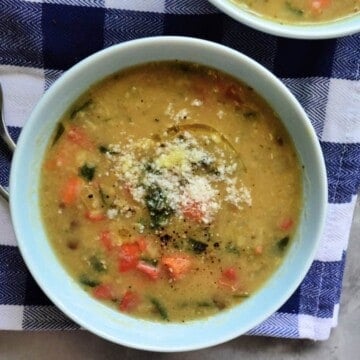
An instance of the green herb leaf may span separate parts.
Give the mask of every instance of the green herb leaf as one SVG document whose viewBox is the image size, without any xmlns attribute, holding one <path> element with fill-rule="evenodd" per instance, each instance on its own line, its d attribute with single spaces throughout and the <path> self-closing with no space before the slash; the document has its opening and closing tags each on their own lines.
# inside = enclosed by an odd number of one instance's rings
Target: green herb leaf
<svg viewBox="0 0 360 360">
<path fill-rule="evenodd" d="M 53 145 L 58 141 L 64 132 L 65 128 L 63 124 L 61 122 L 59 123 L 58 123 L 56 131 L 52 144 Z"/>
<path fill-rule="evenodd" d="M 99 194 L 103 205 L 106 206 L 107 206 L 107 203 L 108 195 L 106 194 L 105 193 L 99 185 Z"/>
<path fill-rule="evenodd" d="M 89 277 L 88 275 L 84 274 L 82 274 L 79 278 L 79 282 L 84 285 L 91 287 L 94 287 L 100 284 L 100 281 L 97 280 Z"/>
<path fill-rule="evenodd" d="M 231 242 L 228 242 L 225 246 L 225 250 L 229 253 L 237 255 L 240 255 L 240 250 L 236 245 Z"/>
<path fill-rule="evenodd" d="M 106 146 L 100 145 L 98 148 L 100 152 L 104 154 L 105 153 L 109 152 L 109 150 Z"/>
<path fill-rule="evenodd" d="M 251 295 L 247 292 L 243 292 L 241 293 L 240 293 L 232 295 L 233 298 L 237 299 L 246 298 L 247 298 Z"/>
<path fill-rule="evenodd" d="M 161 173 L 156 167 L 154 163 L 150 161 L 145 164 L 145 171 L 151 173 L 159 175 Z"/>
<path fill-rule="evenodd" d="M 100 145 L 98 148 L 99 151 L 103 154 L 104 154 L 108 153 L 112 155 L 116 155 L 120 153 L 119 152 L 113 151 L 111 150 L 107 147 L 103 145 Z"/>
<path fill-rule="evenodd" d="M 141 260 L 148 264 L 153 266 L 157 266 L 158 263 L 158 259 L 151 258 L 147 257 L 141 257 Z"/>
<path fill-rule="evenodd" d="M 71 112 L 70 117 L 72 119 L 74 119 L 77 115 L 80 112 L 85 110 L 93 103 L 92 99 L 90 99 L 88 100 L 77 108 L 76 108 Z"/>
<path fill-rule="evenodd" d="M 286 4 L 287 9 L 294 14 L 298 16 L 303 16 L 304 12 L 302 9 L 296 7 L 289 1 L 287 1 Z"/>
<path fill-rule="evenodd" d="M 105 272 L 107 269 L 105 263 L 98 258 L 98 257 L 94 255 L 95 256 L 91 256 L 89 260 L 90 262 L 91 267 L 97 272 Z"/>
<path fill-rule="evenodd" d="M 194 239 L 193 238 L 189 238 L 188 241 L 189 244 L 191 249 L 194 253 L 199 254 L 207 250 L 208 244 L 205 243 Z"/>
<path fill-rule="evenodd" d="M 277 246 L 279 250 L 284 251 L 287 246 L 288 246 L 290 238 L 288 237 L 290 236 L 287 236 L 281 239 L 277 242 Z"/>
<path fill-rule="evenodd" d="M 96 167 L 92 165 L 89 165 L 85 163 L 80 169 L 79 167 L 79 175 L 85 179 L 85 180 L 90 181 L 94 178 L 95 172 Z"/>
<path fill-rule="evenodd" d="M 156 298 L 151 297 L 150 300 L 153 305 L 155 309 L 159 314 L 163 320 L 169 321 L 168 314 L 166 309 L 162 303 Z"/>
<path fill-rule="evenodd" d="M 151 185 L 153 186 L 148 187 L 145 197 L 145 203 L 149 212 L 151 223 L 150 221 L 150 226 L 156 229 L 167 224 L 169 217 L 173 214 L 173 210 L 170 206 L 168 202 L 167 198 L 160 187 L 156 185 Z"/>
<path fill-rule="evenodd" d="M 222 310 L 226 308 L 226 304 L 224 300 L 221 298 L 215 297 L 212 299 L 214 304 L 218 309 L 218 310 Z"/>
</svg>

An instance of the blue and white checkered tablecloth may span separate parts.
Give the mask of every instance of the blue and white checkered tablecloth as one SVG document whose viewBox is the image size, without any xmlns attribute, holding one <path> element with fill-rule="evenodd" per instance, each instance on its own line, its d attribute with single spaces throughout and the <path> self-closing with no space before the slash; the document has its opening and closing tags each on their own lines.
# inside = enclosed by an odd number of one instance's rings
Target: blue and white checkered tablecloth
<svg viewBox="0 0 360 360">
<path fill-rule="evenodd" d="M 241 25 L 218 11 L 205 0 L 0 0 L 0 79 L 5 95 L 5 117 L 13 138 L 17 138 L 32 109 L 41 96 L 60 75 L 79 60 L 103 48 L 131 39 L 159 35 L 180 35 L 197 37 L 221 43 L 245 53 L 265 66 L 284 82 L 302 104 L 310 118 L 321 143 L 326 162 L 329 185 L 329 205 L 325 232 L 319 250 L 306 278 L 285 305 L 264 322 L 249 332 L 253 335 L 263 335 L 292 338 L 328 339 L 332 327 L 336 326 L 347 245 L 355 202 L 360 182 L 360 34 L 333 40 L 313 41 L 292 40 L 270 36 Z M 11 225 L 7 203 L 0 200 L 0 329 L 23 330 L 58 329 L 74 329 L 79 328 L 57 309 L 45 296 L 31 277 L 22 260 Z M 0 183 L 8 187 L 9 165 L 9 152 L 0 144 Z"/>
</svg>

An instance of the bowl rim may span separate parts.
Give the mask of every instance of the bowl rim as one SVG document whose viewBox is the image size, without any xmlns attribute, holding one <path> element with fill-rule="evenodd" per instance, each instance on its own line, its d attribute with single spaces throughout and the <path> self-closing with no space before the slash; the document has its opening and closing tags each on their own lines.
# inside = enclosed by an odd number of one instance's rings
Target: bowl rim
<svg viewBox="0 0 360 360">
<path fill-rule="evenodd" d="M 138 349 L 162 352 L 171 352 L 197 350 L 223 343 L 243 334 L 254 327 L 274 313 L 292 294 L 305 276 L 315 256 L 324 227 L 327 201 L 327 181 L 324 161 L 319 143 L 314 130 L 305 112 L 286 86 L 269 71 L 255 61 L 243 54 L 226 46 L 204 40 L 186 37 L 172 36 L 159 36 L 128 41 L 102 50 L 79 62 L 62 75 L 50 88 L 39 101 L 21 132 L 13 159 L 10 174 L 10 210 L 15 232 L 23 259 L 35 280 L 43 291 L 55 305 L 74 321 L 84 328 L 99 336 L 115 343 Z M 119 338 L 118 334 L 110 333 L 102 327 L 97 327 L 95 323 L 79 314 L 79 310 L 64 300 L 51 286 L 36 259 L 32 246 L 27 243 L 28 230 L 22 228 L 25 222 L 24 217 L 21 213 L 26 206 L 30 206 L 23 201 L 27 189 L 21 189 L 26 173 L 24 167 L 25 157 L 32 152 L 27 151 L 27 146 L 32 146 L 34 142 L 32 136 L 39 121 L 37 119 L 46 108 L 47 100 L 52 98 L 80 71 L 89 70 L 94 63 L 103 61 L 127 51 L 135 51 L 139 48 L 150 50 L 155 44 L 160 49 L 179 47 L 202 48 L 215 53 L 220 52 L 228 57 L 232 57 L 240 63 L 246 63 L 276 86 L 279 91 L 291 101 L 291 105 L 303 120 L 303 125 L 308 133 L 309 138 L 314 151 L 319 172 L 319 180 L 320 184 L 318 218 L 313 233 L 315 240 L 312 245 L 308 258 L 304 260 L 302 270 L 296 273 L 294 280 L 281 295 L 280 299 L 276 303 L 266 307 L 266 311 L 250 319 L 246 325 L 240 324 L 235 330 L 231 329 L 220 335 L 193 343 L 191 339 L 184 344 L 177 344 L 169 346 L 160 342 L 143 344 L 139 340 Z M 199 331 L 209 324 L 214 324 L 214 317 L 184 324 L 159 324 L 151 323 L 154 329 L 167 329 L 177 334 L 178 328 L 181 334 L 194 327 Z M 129 320 L 131 324 L 143 324 L 147 322 L 133 318 Z M 219 315 L 220 319 L 227 319 L 231 315 Z M 233 308 L 225 312 L 229 314 L 234 312 Z M 85 297 L 91 298 L 86 292 Z M 98 301 L 89 299 L 89 303 L 93 301 Z"/>
<path fill-rule="evenodd" d="M 207 0 L 213 5 L 222 11 L 226 14 L 239 22 L 244 24 L 256 30 L 280 37 L 296 39 L 311 40 L 331 39 L 354 34 L 360 31 L 360 12 L 334 21 L 323 22 L 316 24 L 308 24 L 300 25 L 285 23 L 281 23 L 256 14 L 246 10 L 237 5 L 231 0 Z"/>
</svg>

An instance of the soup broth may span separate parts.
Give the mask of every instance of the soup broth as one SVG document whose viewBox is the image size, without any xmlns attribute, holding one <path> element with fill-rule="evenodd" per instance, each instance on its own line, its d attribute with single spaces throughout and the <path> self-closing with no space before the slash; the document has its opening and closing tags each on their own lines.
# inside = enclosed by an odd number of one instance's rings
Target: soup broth
<svg viewBox="0 0 360 360">
<path fill-rule="evenodd" d="M 254 293 L 279 267 L 293 238 L 300 216 L 302 196 L 302 170 L 293 143 L 278 117 L 265 101 L 248 86 L 221 72 L 199 65 L 174 61 L 144 64 L 115 74 L 90 88 L 61 119 L 47 150 L 42 169 L 41 197 L 42 215 L 51 243 L 66 268 L 77 282 L 94 297 L 127 314 L 153 320 L 182 322 L 215 314 L 239 303 Z"/>
<path fill-rule="evenodd" d="M 308 23 L 327 22 L 353 15 L 360 11 L 360 0 L 269 0 L 232 0 L 235 2 L 258 14 L 280 22 L 289 23 Z"/>
</svg>

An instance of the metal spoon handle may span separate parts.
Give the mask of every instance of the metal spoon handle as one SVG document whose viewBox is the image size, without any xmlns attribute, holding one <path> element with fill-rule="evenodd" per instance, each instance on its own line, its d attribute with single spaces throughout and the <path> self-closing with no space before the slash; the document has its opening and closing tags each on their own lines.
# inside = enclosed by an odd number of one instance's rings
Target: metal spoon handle
<svg viewBox="0 0 360 360">
<path fill-rule="evenodd" d="M 0 82 L 0 136 L 7 146 L 9 150 L 13 153 L 16 147 L 16 146 L 9 133 L 8 132 L 4 119 L 3 108 L 3 94 L 1 84 Z M 1 185 L 0 186 L 0 195 L 5 201 L 9 202 L 9 194 L 7 190 Z"/>
<path fill-rule="evenodd" d="M 3 108 L 3 94 L 1 84 L 0 82 L 0 110 L 1 108 L 0 115 L 0 136 L 4 141 L 12 153 L 15 151 L 16 145 L 9 134 L 4 120 Z"/>
<path fill-rule="evenodd" d="M 7 190 L 1 185 L 0 186 L 0 195 L 5 201 L 9 202 L 9 194 Z"/>
</svg>

